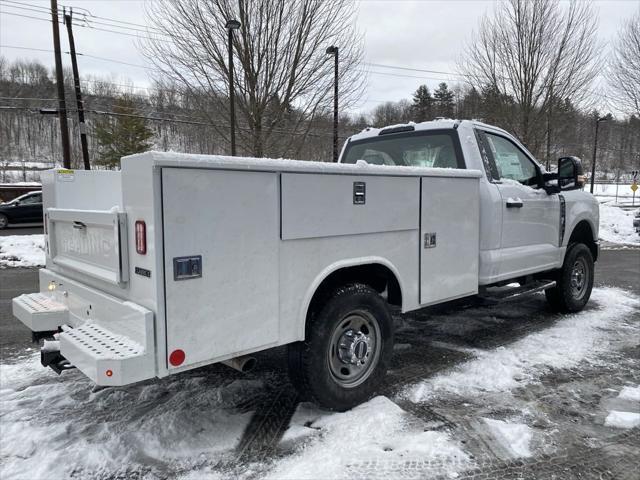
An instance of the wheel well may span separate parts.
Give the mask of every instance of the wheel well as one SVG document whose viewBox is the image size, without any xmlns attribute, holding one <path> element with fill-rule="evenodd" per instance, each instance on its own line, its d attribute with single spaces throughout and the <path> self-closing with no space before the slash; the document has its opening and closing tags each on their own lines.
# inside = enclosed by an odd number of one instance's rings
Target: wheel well
<svg viewBox="0 0 640 480">
<path fill-rule="evenodd" d="M 597 245 L 594 239 L 593 231 L 590 225 L 586 220 L 581 220 L 575 227 L 571 234 L 569 240 L 569 244 L 576 243 L 582 243 L 588 246 L 593 256 L 594 261 L 597 261 L 598 251 Z"/>
<path fill-rule="evenodd" d="M 387 302 L 390 304 L 400 306 L 402 305 L 402 293 L 397 279 L 394 273 L 387 266 L 380 264 L 366 264 L 342 268 L 335 271 L 328 275 L 321 283 L 316 290 L 312 298 L 307 311 L 307 318 L 309 317 L 309 313 L 317 310 L 322 302 L 334 291 L 341 286 L 352 283 L 364 283 L 382 294 L 387 289 Z"/>
</svg>

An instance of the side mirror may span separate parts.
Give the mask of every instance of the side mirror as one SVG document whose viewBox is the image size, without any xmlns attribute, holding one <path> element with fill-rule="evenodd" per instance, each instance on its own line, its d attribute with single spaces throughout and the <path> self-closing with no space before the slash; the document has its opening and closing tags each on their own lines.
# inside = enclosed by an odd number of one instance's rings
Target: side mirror
<svg viewBox="0 0 640 480">
<path fill-rule="evenodd" d="M 558 187 L 562 190 L 567 190 L 582 189 L 585 182 L 581 160 L 577 157 L 569 156 L 571 157 L 561 157 L 558 161 Z"/>
</svg>

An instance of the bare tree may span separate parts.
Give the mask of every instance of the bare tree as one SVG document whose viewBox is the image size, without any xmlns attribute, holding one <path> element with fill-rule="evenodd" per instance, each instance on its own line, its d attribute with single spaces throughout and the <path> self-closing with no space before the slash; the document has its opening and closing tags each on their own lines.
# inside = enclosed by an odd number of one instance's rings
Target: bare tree
<svg viewBox="0 0 640 480">
<path fill-rule="evenodd" d="M 198 109 L 204 118 L 211 122 L 219 136 L 226 141 L 228 133 L 228 61 L 226 21 L 235 18 L 242 23 L 233 40 L 236 100 L 239 112 L 238 137 L 240 149 L 255 156 L 286 155 L 292 141 L 304 140 L 313 119 L 329 113 L 332 104 L 333 72 L 333 58 L 325 53 L 328 46 L 339 46 L 340 109 L 346 109 L 357 99 L 363 88 L 363 76 L 360 66 L 363 53 L 361 36 L 353 26 L 355 10 L 351 0 L 159 0 L 147 3 L 151 40 L 143 45 L 144 51 L 165 79 L 170 80 L 199 101 Z M 283 136 L 291 135 L 289 142 L 282 142 Z"/>
<path fill-rule="evenodd" d="M 565 9 L 561 8 L 559 0 L 509 0 L 498 4 L 492 15 L 483 17 L 479 30 L 466 50 L 468 52 L 460 61 L 460 69 L 472 85 L 483 88 L 489 88 L 502 95 L 513 97 L 518 107 L 517 134 L 526 145 L 535 150 L 540 147 L 540 128 L 535 124 L 546 115 L 551 115 L 550 107 L 555 99 L 571 99 L 574 104 L 580 104 L 588 95 L 590 86 L 598 71 L 597 66 L 596 17 L 589 2 L 571 1 Z M 550 133 L 551 125 L 548 121 L 547 137 Z"/>
<path fill-rule="evenodd" d="M 411 103 L 404 99 L 396 102 L 390 101 L 377 105 L 372 111 L 369 117 L 369 123 L 376 127 L 383 127 L 401 123 L 405 123 L 412 120 L 414 112 L 411 107 Z"/>
<path fill-rule="evenodd" d="M 637 13 L 627 22 L 621 31 L 614 47 L 609 66 L 608 77 L 611 87 L 626 113 L 640 116 L 640 8 Z"/>
</svg>

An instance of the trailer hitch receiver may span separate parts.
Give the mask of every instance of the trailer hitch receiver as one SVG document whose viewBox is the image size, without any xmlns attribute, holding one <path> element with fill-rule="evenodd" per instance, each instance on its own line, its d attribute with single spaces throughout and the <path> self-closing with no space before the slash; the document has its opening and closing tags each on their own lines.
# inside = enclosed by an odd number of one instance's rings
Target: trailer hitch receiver
<svg viewBox="0 0 640 480">
<path fill-rule="evenodd" d="M 65 370 L 69 370 L 75 368 L 67 359 L 62 356 L 59 349 L 59 345 L 57 341 L 49 341 L 45 340 L 43 347 L 41 349 L 41 364 L 45 367 L 49 367 L 59 375 Z"/>
</svg>

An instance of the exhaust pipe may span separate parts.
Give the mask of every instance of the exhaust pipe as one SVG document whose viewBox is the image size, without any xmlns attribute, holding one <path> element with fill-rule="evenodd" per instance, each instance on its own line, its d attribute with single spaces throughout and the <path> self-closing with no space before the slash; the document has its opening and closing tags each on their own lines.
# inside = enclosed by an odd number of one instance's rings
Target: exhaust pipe
<svg viewBox="0 0 640 480">
<path fill-rule="evenodd" d="M 248 356 L 240 356 L 242 357 L 237 357 L 221 362 L 222 363 L 234 369 L 243 373 L 247 373 L 253 369 L 257 363 L 257 361 L 254 357 Z"/>
</svg>

